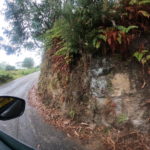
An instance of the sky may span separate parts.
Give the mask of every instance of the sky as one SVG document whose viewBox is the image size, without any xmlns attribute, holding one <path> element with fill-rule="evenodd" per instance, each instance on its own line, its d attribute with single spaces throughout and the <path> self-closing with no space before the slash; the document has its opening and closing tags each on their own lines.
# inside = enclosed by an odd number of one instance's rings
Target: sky
<svg viewBox="0 0 150 150">
<path fill-rule="evenodd" d="M 25 59 L 24 58 L 28 57 L 32 57 L 34 59 L 35 65 L 36 66 L 40 64 L 41 62 L 41 52 L 38 51 L 40 50 L 32 51 L 22 50 L 20 53 L 11 55 L 7 55 L 5 51 L 2 49 L 0 49 L 0 63 L 3 62 L 5 62 L 11 65 L 17 66 L 16 65 L 17 62 L 21 62 Z M 1 13 L 3 8 L 5 7 L 4 2 L 4 0 L 0 0 L 0 36 L 4 38 L 6 43 L 8 42 L 8 40 L 3 34 L 3 30 L 4 26 L 6 29 L 6 27 L 9 28 L 9 25 L 4 18 L 3 14 Z"/>
</svg>

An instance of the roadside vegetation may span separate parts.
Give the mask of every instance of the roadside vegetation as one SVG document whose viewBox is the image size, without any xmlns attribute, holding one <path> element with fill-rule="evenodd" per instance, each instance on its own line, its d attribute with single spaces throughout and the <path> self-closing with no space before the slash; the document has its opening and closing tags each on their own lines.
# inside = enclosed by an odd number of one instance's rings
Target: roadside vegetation
<svg viewBox="0 0 150 150">
<path fill-rule="evenodd" d="M 85 74 L 88 74 L 89 65 L 93 63 L 92 61 L 96 56 L 98 59 L 105 57 L 114 58 L 114 56 L 118 56 L 120 58 L 118 64 L 123 64 L 123 62 L 127 62 L 131 63 L 131 60 L 139 64 L 141 72 L 139 73 L 149 76 L 150 68 L 150 49 L 149 45 L 145 46 L 144 42 L 134 49 L 131 49 L 132 42 L 138 38 L 145 37 L 149 37 L 150 33 L 150 0 L 63 0 L 44 0 L 39 3 L 28 0 L 20 1 L 22 0 L 15 0 L 13 1 L 6 1 L 7 7 L 5 13 L 6 19 L 10 22 L 12 29 L 4 31 L 8 37 L 9 35 L 12 46 L 1 44 L 1 47 L 4 47 L 8 53 L 13 53 L 23 47 L 29 49 L 39 47 L 44 50 L 43 62 L 40 80 L 38 90 L 41 100 L 46 106 L 60 108 L 62 103 L 71 104 L 70 110 L 68 114 L 73 121 L 78 118 L 77 114 L 75 110 L 78 107 L 89 102 L 82 94 L 87 92 L 83 82 L 86 78 Z M 139 149 L 148 150 L 149 144 L 149 136 L 136 132 L 127 131 L 126 135 L 122 135 L 121 130 L 111 130 L 107 129 L 108 133 L 104 139 L 104 145 L 106 144 L 107 149 L 110 150 L 130 149 L 135 150 Z M 127 115 L 123 114 L 115 121 L 120 124 L 128 120 Z M 147 83 L 143 79 L 143 89 Z M 91 108 L 95 113 L 97 110 L 94 106 Z M 76 87 L 77 94 L 73 90 L 74 84 Z M 77 95 L 75 101 L 73 98 L 73 94 Z M 63 91 L 61 95 L 57 96 L 60 91 Z M 79 127 L 77 131 L 82 131 L 82 128 Z M 80 137 L 76 131 L 74 135 Z M 60 119 L 57 114 L 55 118 L 61 120 Z M 90 133 L 92 133 L 97 130 L 93 129 Z M 56 89 L 54 96 L 52 92 Z M 77 107 L 73 107 L 76 102 Z M 81 111 L 78 115 L 83 115 Z M 57 84 L 60 88 L 58 91 Z M 78 83 L 76 79 L 80 79 Z M 77 75 L 81 78 L 76 78 Z M 72 82 L 74 78 L 75 82 Z M 130 143 L 130 138 L 132 142 Z"/>
<path fill-rule="evenodd" d="M 39 66 L 35 67 L 34 66 L 34 62 L 32 58 L 26 58 L 23 60 L 24 61 L 19 63 L 19 67 L 24 67 L 20 69 L 16 69 L 16 67 L 11 65 L 8 65 L 8 64 L 4 62 L 0 63 L 0 84 L 3 84 L 10 81 L 21 77 L 32 73 L 40 70 L 40 67 Z"/>
<path fill-rule="evenodd" d="M 0 70 L 0 84 L 3 84 L 8 82 L 12 80 L 15 80 L 16 79 L 32 73 L 41 70 L 38 68 L 31 68 L 29 69 L 24 69 L 10 70 Z"/>
<path fill-rule="evenodd" d="M 45 0 L 39 3 L 28 0 L 20 1 L 16 0 L 14 1 L 6 1 L 7 9 L 6 7 L 5 14 L 6 18 L 10 23 L 12 28 L 10 30 L 6 29 L 5 34 L 10 37 L 10 42 L 13 46 L 1 44 L 0 45 L 5 48 L 8 53 L 13 53 L 23 47 L 31 50 L 42 45 L 41 50 L 44 46 L 45 52 L 50 50 L 53 56 L 52 60 L 55 65 L 55 71 L 66 73 L 70 72 L 72 68 L 72 65 L 79 61 L 81 57 L 85 57 L 85 59 L 90 59 L 90 57 L 95 55 L 102 56 L 109 56 L 113 57 L 114 54 L 119 54 L 124 61 L 130 58 L 136 59 L 144 68 L 149 63 L 150 57 L 150 50 L 145 48 L 141 45 L 136 49 L 129 51 L 131 42 L 142 35 L 149 35 L 150 27 L 150 12 L 149 8 L 150 2 L 149 0 L 95 0 L 69 0 L 65 1 L 59 0 Z"/>
</svg>

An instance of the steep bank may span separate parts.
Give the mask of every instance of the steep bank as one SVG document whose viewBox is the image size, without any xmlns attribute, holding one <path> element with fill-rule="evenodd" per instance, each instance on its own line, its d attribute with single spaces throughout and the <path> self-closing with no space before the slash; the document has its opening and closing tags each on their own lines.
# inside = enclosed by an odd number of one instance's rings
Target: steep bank
<svg viewBox="0 0 150 150">
<path fill-rule="evenodd" d="M 46 48 L 43 60 L 42 71 L 38 87 L 39 95 L 43 103 L 49 108 L 56 109 L 58 110 L 60 115 L 56 116 L 57 120 L 64 118 L 69 119 L 79 125 L 83 124 L 92 131 L 87 130 L 86 135 L 96 133 L 109 145 L 112 147 L 107 149 L 128 149 L 129 147 L 132 149 L 142 149 L 146 150 L 150 147 L 149 142 L 150 123 L 150 113 L 149 109 L 150 105 L 149 98 L 150 100 L 149 93 L 150 70 L 149 66 L 150 60 L 149 14 L 149 6 L 141 2 L 134 5 L 134 1 L 128 1 L 117 6 L 115 5 L 114 13 L 118 11 L 120 14 L 117 19 L 116 14 L 109 20 L 103 18 L 103 12 L 100 20 L 96 21 L 90 8 L 86 6 L 84 11 L 80 10 L 81 7 L 77 7 L 77 10 L 73 11 L 70 10 L 71 17 L 69 19 L 64 17 L 62 20 L 58 20 L 52 29 L 45 36 Z M 83 132 L 83 128 L 81 127 L 74 131 L 75 135 L 80 137 L 79 133 Z M 101 129 L 96 127 L 102 127 L 107 135 L 106 137 L 97 130 Z M 95 6 L 101 6 L 97 3 L 89 5 L 96 10 Z M 101 14 L 94 12 L 96 16 Z M 134 12 L 136 17 L 132 17 Z M 136 143 L 141 143 L 143 144 L 136 145 Z M 142 139 L 146 139 L 144 141 L 140 142 Z M 113 16 L 113 12 L 109 13 Z M 82 16 L 78 17 L 79 13 Z M 88 14 L 87 17 L 83 15 Z M 129 141 L 131 137 L 131 144 Z"/>
<path fill-rule="evenodd" d="M 128 124 L 132 127 L 149 132 L 150 131 L 149 120 L 150 115 L 149 106 L 150 80 L 149 75 L 146 71 L 144 75 L 141 66 L 132 59 L 129 59 L 123 62 L 119 56 L 119 55 L 110 58 L 110 57 L 103 58 L 98 56 L 89 56 L 81 57 L 74 68 L 68 74 L 64 72 L 55 71 L 56 64 L 52 62 L 53 58 L 52 51 L 47 51 L 45 54 L 40 78 L 39 87 L 39 93 L 42 98 L 44 103 L 52 107 L 58 108 L 65 116 L 76 120 L 80 122 L 92 123 L 100 125 L 104 125 L 108 127 L 113 126 L 120 128 L 124 125 Z M 149 38 L 145 38 L 140 41 L 145 41 L 145 46 L 147 47 L 149 42 Z M 137 41 L 134 41 L 133 48 L 137 46 Z"/>
</svg>

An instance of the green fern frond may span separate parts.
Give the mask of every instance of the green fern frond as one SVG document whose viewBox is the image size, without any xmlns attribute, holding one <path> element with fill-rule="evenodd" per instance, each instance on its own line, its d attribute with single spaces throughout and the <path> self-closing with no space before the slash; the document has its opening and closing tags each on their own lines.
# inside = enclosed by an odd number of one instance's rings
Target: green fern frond
<svg viewBox="0 0 150 150">
<path fill-rule="evenodd" d="M 137 26 L 133 26 L 135 25 L 131 26 L 127 26 L 129 27 L 121 26 L 117 26 L 117 29 L 125 33 L 129 33 L 129 31 L 133 29 L 137 29 L 139 27 Z"/>
<path fill-rule="evenodd" d="M 139 5 L 148 4 L 150 4 L 150 0 L 143 0 L 139 2 Z"/>
<path fill-rule="evenodd" d="M 141 10 L 137 12 L 143 15 L 143 16 L 149 18 L 150 17 L 150 13 L 146 12 L 148 11 Z"/>
</svg>

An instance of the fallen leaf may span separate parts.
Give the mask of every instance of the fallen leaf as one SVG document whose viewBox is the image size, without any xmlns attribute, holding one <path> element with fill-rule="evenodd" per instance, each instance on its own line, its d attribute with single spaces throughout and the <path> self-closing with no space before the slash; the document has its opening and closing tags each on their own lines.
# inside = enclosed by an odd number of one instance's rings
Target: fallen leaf
<svg viewBox="0 0 150 150">
<path fill-rule="evenodd" d="M 80 124 L 83 125 L 88 126 L 88 124 L 83 122 Z"/>
<path fill-rule="evenodd" d="M 143 89 L 144 88 L 146 84 L 145 80 L 144 80 L 141 88 Z"/>
<path fill-rule="evenodd" d="M 66 120 L 62 123 L 64 123 L 64 125 L 69 125 L 71 121 L 70 120 Z"/>
<path fill-rule="evenodd" d="M 68 137 L 72 137 L 71 136 L 68 132 L 67 135 Z"/>
<path fill-rule="evenodd" d="M 96 128 L 96 124 L 90 124 L 89 129 L 94 130 Z"/>
<path fill-rule="evenodd" d="M 79 137 L 79 133 L 78 135 L 77 131 L 74 131 L 75 135 Z"/>
</svg>

